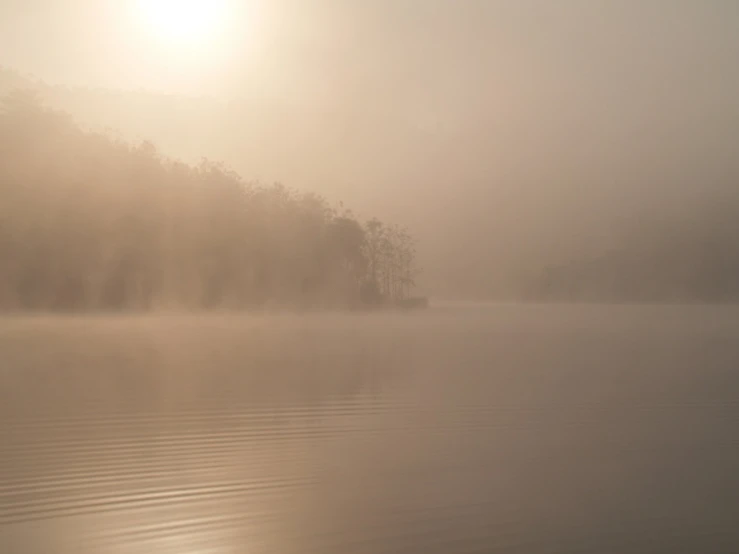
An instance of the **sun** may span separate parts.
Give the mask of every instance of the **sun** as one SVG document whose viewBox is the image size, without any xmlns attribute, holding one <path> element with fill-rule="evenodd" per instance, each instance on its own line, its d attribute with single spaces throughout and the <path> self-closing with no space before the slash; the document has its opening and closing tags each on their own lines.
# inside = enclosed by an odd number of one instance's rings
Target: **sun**
<svg viewBox="0 0 739 554">
<path fill-rule="evenodd" d="M 174 46 L 186 46 L 193 47 L 204 46 L 217 38 L 219 34 L 223 32 L 228 18 L 228 0 L 139 0 L 138 7 L 141 18 L 152 34 L 159 40 Z"/>
</svg>

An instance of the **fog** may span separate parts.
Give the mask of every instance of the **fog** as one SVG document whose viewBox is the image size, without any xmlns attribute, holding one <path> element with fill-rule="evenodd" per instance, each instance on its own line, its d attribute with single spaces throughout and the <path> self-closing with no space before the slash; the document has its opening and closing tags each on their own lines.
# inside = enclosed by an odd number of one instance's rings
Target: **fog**
<svg viewBox="0 0 739 554">
<path fill-rule="evenodd" d="M 248 180 L 277 181 L 351 205 L 361 215 L 375 215 L 406 224 L 418 234 L 425 284 L 439 296 L 463 298 L 525 297 L 524 280 L 539 283 L 543 269 L 600 256 L 606 251 L 634 249 L 643 240 L 629 235 L 637 225 L 648 235 L 681 233 L 695 205 L 710 207 L 736 194 L 737 164 L 734 153 L 739 133 L 738 9 L 733 2 L 658 1 L 594 4 L 587 2 L 455 2 L 408 0 L 401 2 L 239 2 L 221 43 L 198 55 L 156 45 L 142 32 L 126 3 L 80 1 L 3 3 L 0 34 L 1 64 L 44 81 L 48 100 L 88 126 L 113 129 L 129 140 L 151 140 L 166 154 L 197 163 L 202 156 L 225 162 Z M 672 227 L 653 228 L 652 220 L 677 220 Z M 665 277 L 665 288 L 690 289 Z M 686 253 L 685 265 L 697 265 L 693 253 Z"/>
<path fill-rule="evenodd" d="M 277 554 L 739 552 L 738 408 L 739 326 L 739 3 L 729 0 L 0 0 L 0 554 L 222 553 Z"/>
<path fill-rule="evenodd" d="M 737 552 L 736 514 L 739 507 L 737 427 L 738 310 L 732 306 L 451 306 L 408 314 L 284 314 L 2 318 L 0 322 L 0 439 L 0 552 L 84 554 L 209 551 L 217 554 L 246 551 L 262 554 L 428 552 L 433 554 L 486 552 L 548 554 L 555 552 Z"/>
</svg>

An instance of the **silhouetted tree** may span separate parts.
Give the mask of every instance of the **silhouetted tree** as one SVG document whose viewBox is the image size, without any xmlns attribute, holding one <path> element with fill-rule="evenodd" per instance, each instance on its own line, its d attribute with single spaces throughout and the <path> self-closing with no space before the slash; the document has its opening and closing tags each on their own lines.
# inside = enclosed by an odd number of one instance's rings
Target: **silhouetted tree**
<svg viewBox="0 0 739 554">
<path fill-rule="evenodd" d="M 278 185 L 265 186 L 245 182 L 222 164 L 205 161 L 194 167 L 162 156 L 149 141 L 134 146 L 103 135 L 82 131 L 68 116 L 44 108 L 33 93 L 15 91 L 0 102 L 0 308 L 44 310 L 148 310 L 160 308 L 210 309 L 284 305 L 297 306 L 351 306 L 365 300 L 368 283 L 377 285 L 380 275 L 385 281 L 376 299 L 396 297 L 403 253 L 395 230 L 374 219 L 363 228 L 349 212 L 332 209 L 324 198 Z"/>
</svg>

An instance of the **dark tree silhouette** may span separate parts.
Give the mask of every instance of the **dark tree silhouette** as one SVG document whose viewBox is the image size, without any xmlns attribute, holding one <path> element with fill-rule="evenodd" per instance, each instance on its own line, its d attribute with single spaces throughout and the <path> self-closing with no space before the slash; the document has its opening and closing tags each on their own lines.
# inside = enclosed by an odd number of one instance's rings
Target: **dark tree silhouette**
<svg viewBox="0 0 739 554">
<path fill-rule="evenodd" d="M 150 142 L 134 146 L 103 135 L 82 131 L 67 115 L 44 108 L 33 93 L 15 91 L 0 103 L 0 308 L 7 310 L 122 310 L 246 308 L 284 306 L 307 307 L 348 307 L 361 305 L 368 285 L 378 288 L 372 303 L 395 301 L 408 292 L 400 284 L 402 267 L 409 268 L 414 257 L 406 244 L 375 218 L 364 227 L 347 210 L 333 209 L 323 197 L 277 185 L 265 186 L 246 182 L 221 164 L 205 161 L 195 167 L 161 156 Z"/>
</svg>

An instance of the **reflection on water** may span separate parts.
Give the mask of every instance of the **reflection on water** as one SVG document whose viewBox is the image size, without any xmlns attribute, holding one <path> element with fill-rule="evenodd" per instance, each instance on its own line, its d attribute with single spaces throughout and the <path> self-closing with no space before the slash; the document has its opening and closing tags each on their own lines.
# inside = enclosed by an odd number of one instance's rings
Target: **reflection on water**
<svg viewBox="0 0 739 554">
<path fill-rule="evenodd" d="M 498 307 L 432 310 L 427 314 L 174 318 L 7 319 L 0 324 L 0 553 L 254 553 L 505 552 L 739 552 L 739 480 L 734 473 L 739 464 L 739 311 L 734 308 L 621 307 Z"/>
</svg>

